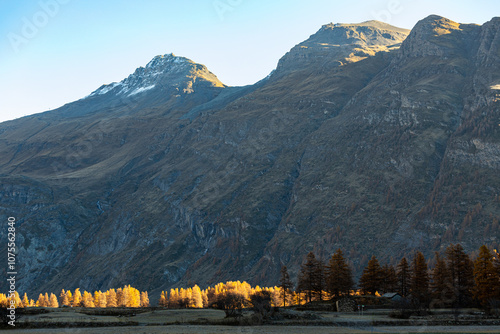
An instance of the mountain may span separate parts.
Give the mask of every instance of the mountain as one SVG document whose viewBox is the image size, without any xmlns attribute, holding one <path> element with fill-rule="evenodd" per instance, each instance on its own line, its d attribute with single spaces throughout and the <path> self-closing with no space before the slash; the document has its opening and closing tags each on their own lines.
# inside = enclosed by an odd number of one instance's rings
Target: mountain
<svg viewBox="0 0 500 334">
<path fill-rule="evenodd" d="M 328 24 L 280 59 L 276 70 L 267 78 L 249 87 L 226 87 L 204 66 L 174 55 L 159 56 L 121 82 L 104 85 L 86 97 L 52 111 L 0 124 L 0 213 L 5 221 L 9 215 L 17 217 L 18 268 L 18 288 L 31 294 L 77 288 L 99 290 L 130 284 L 155 296 L 163 289 L 197 283 L 201 285 L 239 279 L 262 285 L 276 284 L 281 264 L 287 265 L 294 278 L 305 255 L 311 250 L 325 259 L 340 246 L 358 272 L 373 253 L 382 261 L 393 262 L 419 248 L 429 256 L 453 242 L 460 242 L 469 253 L 484 243 L 497 247 L 500 236 L 499 179 L 500 17 L 481 25 L 457 23 L 439 16 L 430 16 L 418 22 L 411 32 L 376 21 L 353 24 Z"/>
</svg>

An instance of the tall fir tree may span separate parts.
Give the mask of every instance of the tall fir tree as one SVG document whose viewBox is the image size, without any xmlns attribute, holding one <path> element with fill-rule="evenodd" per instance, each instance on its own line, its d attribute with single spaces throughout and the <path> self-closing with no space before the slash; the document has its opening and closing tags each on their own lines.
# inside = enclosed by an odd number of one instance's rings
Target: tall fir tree
<svg viewBox="0 0 500 334">
<path fill-rule="evenodd" d="M 459 244 L 453 245 L 452 243 L 446 250 L 446 256 L 448 268 L 450 275 L 450 279 L 453 289 L 453 296 L 452 303 L 454 307 L 462 307 L 471 305 L 474 286 L 473 263 L 465 252 L 462 246 Z"/>
<path fill-rule="evenodd" d="M 326 269 L 326 283 L 328 292 L 334 297 L 339 297 L 342 295 L 349 295 L 352 288 L 354 288 L 354 281 L 351 269 L 346 261 L 340 248 L 332 255 L 329 261 L 328 265 Z"/>
<path fill-rule="evenodd" d="M 485 245 L 481 245 L 478 256 L 474 262 L 474 278 L 475 282 L 474 297 L 480 302 L 483 307 L 490 307 L 490 301 L 496 296 L 498 287 L 498 279 L 493 260 L 493 255 Z"/>
<path fill-rule="evenodd" d="M 392 265 L 386 264 L 385 265 L 381 267 L 382 284 L 381 289 L 383 293 L 395 292 L 399 291 L 398 284 L 398 280 L 395 268 Z"/>
<path fill-rule="evenodd" d="M 417 252 L 412 262 L 411 274 L 410 289 L 412 296 L 413 300 L 417 301 L 421 305 L 427 305 L 429 302 L 429 278 L 428 269 L 425 257 L 421 252 Z"/>
<path fill-rule="evenodd" d="M 317 260 L 313 252 L 309 252 L 306 258 L 306 262 L 301 265 L 301 267 L 298 279 L 298 290 L 301 292 L 305 292 L 308 302 L 311 302 L 313 295 L 318 295 L 319 291 L 319 299 L 321 299 L 322 292 L 324 279 L 324 271 L 321 262 Z"/>
<path fill-rule="evenodd" d="M 359 284 L 363 292 L 367 294 L 375 295 L 378 290 L 380 290 L 382 283 L 381 267 L 376 257 L 372 256 L 367 265 L 363 271 Z"/>
<path fill-rule="evenodd" d="M 444 259 L 436 251 L 435 255 L 436 259 L 436 263 L 431 273 L 431 280 L 430 285 L 432 301 L 431 308 L 443 307 L 447 306 L 449 302 L 453 300 L 453 288 L 450 276 L 447 265 Z"/>
<path fill-rule="evenodd" d="M 287 296 L 288 294 L 292 295 L 291 294 L 290 290 L 293 289 L 293 284 L 288 273 L 287 267 L 283 265 L 281 268 L 280 273 L 281 274 L 279 287 L 281 288 L 282 299 L 283 301 L 283 306 L 286 307 Z"/>
<path fill-rule="evenodd" d="M 495 270 L 496 276 L 496 286 L 497 288 L 495 290 L 495 298 L 496 300 L 500 300 L 500 258 L 499 254 L 495 249 L 494 251 L 494 255 L 493 262 Z"/>
<path fill-rule="evenodd" d="M 406 297 L 409 295 L 410 285 L 411 274 L 410 271 L 410 267 L 406 258 L 407 257 L 403 257 L 397 267 L 397 274 L 399 290 L 399 294 L 404 297 Z"/>
</svg>

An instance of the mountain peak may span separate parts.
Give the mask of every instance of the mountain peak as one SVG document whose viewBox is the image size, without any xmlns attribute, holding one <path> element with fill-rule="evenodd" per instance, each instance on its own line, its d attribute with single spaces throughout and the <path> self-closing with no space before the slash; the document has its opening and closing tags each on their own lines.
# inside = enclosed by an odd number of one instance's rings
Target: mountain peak
<svg viewBox="0 0 500 334">
<path fill-rule="evenodd" d="M 163 69 L 168 66 L 172 66 L 174 64 L 194 64 L 194 62 L 187 58 L 174 55 L 176 54 L 171 53 L 170 54 L 158 55 L 153 58 L 146 66 L 145 68 L 163 68 Z"/>
<path fill-rule="evenodd" d="M 179 87 L 184 85 L 186 81 L 189 81 L 196 77 L 202 78 L 212 83 L 213 87 L 226 87 L 223 83 L 203 65 L 196 63 L 188 58 L 177 56 L 172 53 L 169 54 L 157 55 L 144 67 L 139 67 L 130 75 L 121 81 L 102 86 L 90 94 L 88 97 L 92 97 L 112 93 L 116 95 L 121 95 L 130 96 L 143 93 L 161 87 Z M 191 89 L 185 92 L 191 92 Z"/>
<path fill-rule="evenodd" d="M 342 27 L 345 28 L 368 27 L 374 28 L 382 30 L 385 30 L 403 33 L 409 34 L 410 30 L 393 26 L 384 22 L 379 21 L 375 20 L 370 20 L 365 22 L 357 23 L 331 23 L 323 26 L 323 28 L 338 28 Z"/>
<path fill-rule="evenodd" d="M 436 35 L 440 35 L 447 34 L 454 30 L 459 30 L 461 24 L 453 21 L 444 17 L 437 15 L 429 15 L 429 16 L 419 21 L 412 30 L 419 30 L 425 32 L 431 33 Z"/>
<path fill-rule="evenodd" d="M 326 66 L 337 66 L 355 62 L 362 60 L 374 55 L 379 52 L 387 52 L 399 48 L 399 46 L 405 39 L 410 31 L 406 29 L 395 27 L 385 23 L 377 21 L 368 21 L 354 24 L 338 23 L 332 23 L 323 25 L 317 33 L 311 35 L 309 39 L 299 44 L 290 50 L 279 62 L 275 75 L 281 73 L 299 70 L 309 66 L 315 61 L 319 61 Z"/>
<path fill-rule="evenodd" d="M 470 47 L 468 46 L 474 39 L 474 34 L 479 30 L 480 26 L 467 24 L 461 24 L 441 16 L 437 15 L 431 15 L 417 22 L 401 48 L 401 57 L 417 57 L 428 56 L 447 57 L 459 53 L 464 52 Z"/>
</svg>

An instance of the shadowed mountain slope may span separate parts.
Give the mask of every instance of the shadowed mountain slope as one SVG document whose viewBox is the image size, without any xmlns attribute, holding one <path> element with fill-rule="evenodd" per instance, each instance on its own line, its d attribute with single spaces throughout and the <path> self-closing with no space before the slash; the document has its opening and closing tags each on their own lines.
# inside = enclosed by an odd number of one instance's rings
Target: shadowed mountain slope
<svg viewBox="0 0 500 334">
<path fill-rule="evenodd" d="M 419 22 L 411 32 L 374 21 L 357 24 L 328 24 L 284 56 L 271 76 L 250 87 L 225 87 L 206 67 L 173 55 L 159 56 L 121 82 L 103 86 L 85 98 L 50 112 L 0 124 L 0 214 L 18 218 L 19 289 L 33 293 L 64 288 L 105 289 L 127 284 L 156 294 L 169 287 L 240 279 L 263 285 L 277 283 L 280 266 L 286 264 L 294 276 L 306 252 L 313 250 L 325 259 L 340 246 L 358 271 L 373 253 L 386 262 L 412 252 L 417 247 L 428 255 L 452 242 L 461 242 L 469 252 L 484 243 L 497 245 L 499 236 L 499 162 L 500 20 L 496 18 L 482 26 L 460 24 L 438 16 L 431 16 Z"/>
</svg>

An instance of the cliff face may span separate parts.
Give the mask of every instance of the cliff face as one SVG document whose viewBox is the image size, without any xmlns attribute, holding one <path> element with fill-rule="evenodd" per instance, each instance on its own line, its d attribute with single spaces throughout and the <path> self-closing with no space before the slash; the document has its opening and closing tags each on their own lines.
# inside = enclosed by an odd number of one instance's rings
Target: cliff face
<svg viewBox="0 0 500 334">
<path fill-rule="evenodd" d="M 155 293 L 168 287 L 196 283 L 203 285 L 230 279 L 244 279 L 259 284 L 276 284 L 281 264 L 286 264 L 294 275 L 305 254 L 312 250 L 325 258 L 341 247 L 357 269 L 363 267 L 371 253 L 388 262 L 417 248 L 430 254 L 453 242 L 461 242 L 469 252 L 483 243 L 498 244 L 500 146 L 498 141 L 500 74 L 498 66 L 500 21 L 496 18 L 482 26 L 459 24 L 434 15 L 419 22 L 408 36 L 408 31 L 373 21 L 355 25 L 329 24 L 281 58 L 276 71 L 268 78 L 251 87 L 225 87 L 205 66 L 171 55 L 157 57 L 122 82 L 103 86 L 86 98 L 50 112 L 0 124 L 0 200 L 2 217 L 15 216 L 18 220 L 19 268 L 19 289 L 33 293 L 64 288 L 105 289 L 127 284 Z"/>
</svg>

